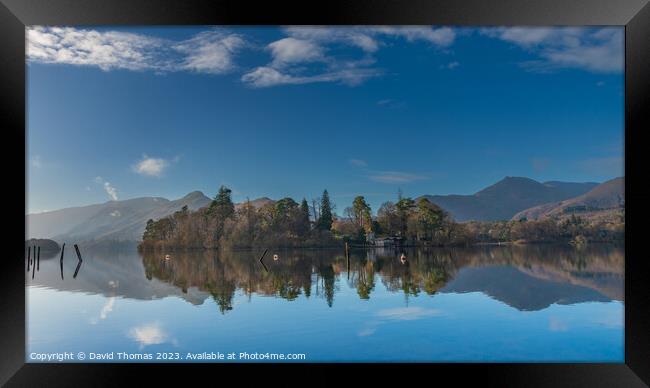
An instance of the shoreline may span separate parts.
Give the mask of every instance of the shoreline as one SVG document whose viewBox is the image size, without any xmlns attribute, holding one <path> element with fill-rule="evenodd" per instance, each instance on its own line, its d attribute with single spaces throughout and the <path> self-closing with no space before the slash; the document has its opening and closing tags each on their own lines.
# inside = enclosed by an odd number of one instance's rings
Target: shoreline
<svg viewBox="0 0 650 388">
<path fill-rule="evenodd" d="M 625 241 L 589 241 L 583 244 L 573 244 L 567 240 L 559 241 L 515 241 L 493 242 L 478 242 L 470 244 L 437 245 L 421 244 L 413 244 L 394 246 L 382 246 L 355 244 L 350 244 L 348 248 L 356 250 L 368 250 L 391 249 L 396 250 L 417 248 L 421 249 L 440 248 L 461 248 L 484 247 L 499 247 L 553 245 L 560 245 L 578 248 L 590 245 L 600 245 L 604 244 L 613 245 L 624 245 Z M 143 247 L 138 243 L 137 250 L 141 252 L 187 251 L 214 251 L 227 250 L 236 252 L 243 251 L 252 251 L 264 249 L 289 250 L 304 250 L 308 251 L 325 250 L 337 250 L 346 248 L 344 244 L 339 245 L 319 246 L 309 246 L 305 247 L 301 246 L 256 246 L 236 248 L 220 247 L 211 248 L 199 247 Z"/>
</svg>

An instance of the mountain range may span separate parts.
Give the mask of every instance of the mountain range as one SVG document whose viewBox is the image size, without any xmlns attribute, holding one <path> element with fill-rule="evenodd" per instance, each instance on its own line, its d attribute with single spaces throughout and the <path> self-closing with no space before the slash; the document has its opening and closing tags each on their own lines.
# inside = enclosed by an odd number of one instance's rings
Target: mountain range
<svg viewBox="0 0 650 388">
<path fill-rule="evenodd" d="M 29 237 L 50 238 L 60 242 L 67 239 L 80 241 L 89 240 L 108 240 L 135 241 L 141 239 L 147 219 L 156 219 L 169 215 L 187 205 L 189 209 L 195 210 L 210 204 L 211 200 L 199 191 L 194 191 L 177 200 L 170 200 L 159 197 L 144 197 L 118 201 L 112 201 L 88 206 L 68 208 L 59 210 L 27 215 L 28 233 Z"/>
<path fill-rule="evenodd" d="M 455 220 L 460 222 L 473 220 L 484 221 L 510 220 L 516 213 L 541 204 L 565 200 L 579 196 L 598 186 L 598 183 L 590 182 L 582 183 L 551 181 L 541 183 L 529 178 L 519 177 L 506 177 L 500 181 L 472 195 L 424 195 L 423 197 L 447 210 Z"/>
<path fill-rule="evenodd" d="M 28 237 L 49 238 L 57 241 L 74 240 L 82 242 L 96 241 L 120 241 L 127 242 L 140 240 L 145 228 L 148 219 L 159 219 L 180 210 L 185 206 L 192 210 L 196 210 L 209 205 L 212 200 L 199 191 L 194 191 L 177 200 L 171 200 L 160 197 L 143 197 L 119 201 L 109 201 L 104 203 L 27 215 Z M 252 205 L 257 208 L 274 201 L 265 197 L 250 201 Z M 244 204 L 236 204 L 234 208 L 238 208 Z"/>
<path fill-rule="evenodd" d="M 619 178 L 600 184 L 592 182 L 581 183 L 550 181 L 541 183 L 529 178 L 517 177 L 506 177 L 500 181 L 472 195 L 425 195 L 417 198 L 425 198 L 447 210 L 455 220 L 460 222 L 469 220 L 488 221 L 526 218 L 533 219 L 560 213 L 567 214 L 573 209 L 595 211 L 601 209 L 622 208 L 624 204 L 623 178 Z M 58 241 L 73 240 L 80 241 L 138 241 L 141 237 L 148 219 L 158 219 L 171 214 L 186 206 L 193 211 L 209 205 L 212 200 L 199 191 L 194 191 L 179 199 L 171 200 L 160 197 L 144 197 L 118 201 L 109 201 L 105 203 L 27 215 L 28 238 L 48 238 Z M 257 208 L 274 201 L 263 196 L 250 202 Z M 236 203 L 236 208 L 242 205 Z"/>
<path fill-rule="evenodd" d="M 620 177 L 605 182 L 595 187 L 586 193 L 576 197 L 565 200 L 539 205 L 517 213 L 513 217 L 514 220 L 524 219 L 538 219 L 548 217 L 556 217 L 561 218 L 576 214 L 584 215 L 590 217 L 609 217 L 617 215 L 624 209 L 625 203 L 625 185 L 624 178 Z"/>
</svg>

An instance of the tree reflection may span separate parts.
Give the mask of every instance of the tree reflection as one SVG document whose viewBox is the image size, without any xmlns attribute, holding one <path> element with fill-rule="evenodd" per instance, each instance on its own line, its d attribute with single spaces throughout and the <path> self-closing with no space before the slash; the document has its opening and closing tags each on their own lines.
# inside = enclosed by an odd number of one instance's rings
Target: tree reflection
<svg viewBox="0 0 650 388">
<path fill-rule="evenodd" d="M 624 249 L 610 246 L 574 248 L 573 247 L 541 246 L 480 247 L 457 249 L 419 249 L 406 252 L 407 264 L 399 260 L 401 252 L 386 250 L 351 250 L 350 255 L 350 273 L 346 274 L 347 260 L 343 252 L 328 250 L 291 250 L 280 252 L 281 260 L 267 262 L 268 272 L 257 262 L 258 252 L 199 251 L 173 252 L 168 259 L 161 253 L 145 252 L 143 258 L 146 279 L 156 279 L 175 285 L 187 293 L 188 288 L 194 287 L 211 295 L 222 313 L 232 310 L 236 291 L 241 290 L 250 298 L 252 294 L 273 296 L 292 302 L 301 296 L 322 298 L 329 307 L 333 306 L 337 290 L 337 281 L 348 278 L 347 285 L 355 289 L 360 299 L 369 300 L 377 285 L 377 277 L 388 292 L 404 293 L 405 298 L 418 296 L 422 293 L 433 297 L 455 279 L 461 269 L 494 266 L 514 266 L 523 274 L 547 281 L 561 282 L 590 288 L 613 299 L 622 300 Z"/>
</svg>

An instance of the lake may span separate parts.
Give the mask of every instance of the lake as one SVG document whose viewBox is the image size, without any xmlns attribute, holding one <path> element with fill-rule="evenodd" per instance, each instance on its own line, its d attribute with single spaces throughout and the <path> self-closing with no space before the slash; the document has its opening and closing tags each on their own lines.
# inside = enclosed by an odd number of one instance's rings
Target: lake
<svg viewBox="0 0 650 388">
<path fill-rule="evenodd" d="M 261 264 L 258 260 L 264 249 L 242 252 L 193 251 L 139 254 L 135 247 L 116 249 L 81 248 L 83 262 L 79 266 L 73 249 L 66 247 L 62 268 L 58 255 L 40 260 L 39 271 L 26 273 L 27 323 L 27 362 L 40 362 L 47 354 L 68 352 L 74 356 L 63 362 L 79 362 L 79 351 L 84 361 L 133 362 L 230 362 L 227 355 L 234 353 L 235 361 L 264 361 L 279 355 L 304 355 L 302 362 L 624 362 L 624 248 L 595 244 L 580 248 L 553 245 L 497 246 L 392 250 L 351 250 L 349 262 L 342 250 L 269 250 Z M 402 252 L 407 256 L 405 264 L 399 259 Z"/>
</svg>

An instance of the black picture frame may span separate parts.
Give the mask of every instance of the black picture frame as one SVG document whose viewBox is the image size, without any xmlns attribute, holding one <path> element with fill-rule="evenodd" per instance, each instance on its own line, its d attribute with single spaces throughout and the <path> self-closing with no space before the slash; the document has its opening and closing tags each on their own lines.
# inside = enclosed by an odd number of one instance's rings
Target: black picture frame
<svg viewBox="0 0 650 388">
<path fill-rule="evenodd" d="M 213 377 L 228 373 L 244 377 L 247 383 L 252 376 L 267 381 L 292 381 L 286 376 L 305 366 L 315 378 L 342 380 L 337 368 L 344 367 L 351 376 L 364 381 L 373 376 L 387 382 L 392 379 L 405 382 L 413 375 L 428 376 L 432 381 L 441 382 L 451 377 L 454 384 L 472 381 L 485 386 L 608 386 L 645 386 L 650 383 L 650 333 L 649 260 L 643 249 L 644 228 L 650 196 L 643 174 L 648 163 L 644 132 L 650 129 L 650 6 L 647 0 L 506 0 L 498 1 L 476 0 L 335 0 L 299 3 L 270 1 L 255 3 L 248 1 L 220 0 L 0 0 L 0 119 L 5 149 L 1 156 L 5 173 L 5 215 L 10 218 L 4 240 L 8 246 L 0 272 L 2 293 L 0 299 L 0 383 L 10 386 L 53 386 L 119 385 L 132 383 L 130 377 L 144 372 L 148 378 L 161 377 L 166 383 L 187 382 L 198 373 Z M 25 25 L 212 25 L 216 24 L 253 25 L 318 24 L 336 25 L 357 24 L 417 24 L 486 26 L 491 25 L 625 25 L 625 148 L 626 201 L 625 328 L 625 362 L 620 364 L 553 363 L 541 364 L 518 363 L 514 364 L 367 364 L 248 365 L 234 364 L 171 365 L 167 364 L 25 364 L 25 287 L 22 232 L 16 225 L 25 225 L 25 197 L 17 187 L 21 182 L 27 193 L 25 170 L 20 168 L 18 160 L 26 161 Z M 250 373 L 251 368 L 261 368 L 261 373 Z"/>
</svg>

